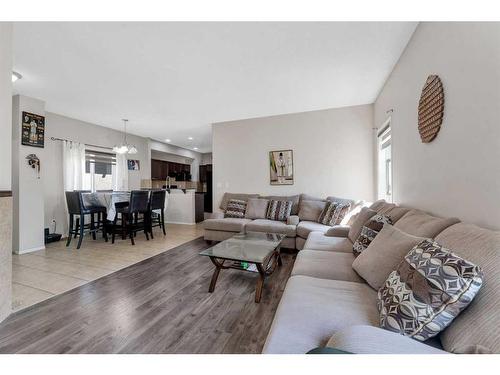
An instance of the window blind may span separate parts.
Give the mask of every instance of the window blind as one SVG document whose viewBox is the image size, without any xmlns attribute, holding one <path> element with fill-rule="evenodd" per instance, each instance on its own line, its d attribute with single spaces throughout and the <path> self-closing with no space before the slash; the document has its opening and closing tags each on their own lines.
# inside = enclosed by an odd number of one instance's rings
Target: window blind
<svg viewBox="0 0 500 375">
<path fill-rule="evenodd" d="M 92 150 L 87 148 L 85 151 L 86 173 L 90 173 L 90 164 L 94 164 L 94 173 L 98 175 L 105 175 L 112 174 L 112 166 L 116 164 L 116 155 L 112 153 Z"/>
</svg>

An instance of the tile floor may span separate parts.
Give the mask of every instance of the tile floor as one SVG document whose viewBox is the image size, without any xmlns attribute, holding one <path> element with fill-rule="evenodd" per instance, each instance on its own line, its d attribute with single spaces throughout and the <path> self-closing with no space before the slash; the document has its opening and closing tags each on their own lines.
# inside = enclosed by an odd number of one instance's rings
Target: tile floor
<svg viewBox="0 0 500 375">
<path fill-rule="evenodd" d="M 77 287 L 111 273 L 173 248 L 203 235 L 202 225 L 189 225 L 167 224 L 167 236 L 163 236 L 159 228 L 155 228 L 154 239 L 147 241 L 143 235 L 138 233 L 135 246 L 131 245 L 130 240 L 117 239 L 114 245 L 99 238 L 95 242 L 87 235 L 80 250 L 75 249 L 77 241 L 73 240 L 70 246 L 66 247 L 64 241 L 47 245 L 45 250 L 19 255 L 13 255 L 13 290 L 12 305 L 13 311 L 17 311 Z"/>
</svg>

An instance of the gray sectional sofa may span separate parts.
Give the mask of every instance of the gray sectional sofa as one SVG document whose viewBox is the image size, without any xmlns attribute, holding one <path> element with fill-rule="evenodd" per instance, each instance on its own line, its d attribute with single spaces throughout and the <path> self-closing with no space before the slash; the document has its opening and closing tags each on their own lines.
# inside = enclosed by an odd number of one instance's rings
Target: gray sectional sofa
<svg viewBox="0 0 500 375">
<path fill-rule="evenodd" d="M 205 220 L 203 223 L 205 240 L 214 241 L 221 241 L 231 237 L 236 233 L 248 231 L 259 232 L 268 232 L 284 234 L 287 236 L 283 242 L 281 247 L 302 250 L 310 232 L 319 232 L 324 233 L 335 228 L 317 222 L 317 219 L 324 205 L 327 200 L 351 203 L 351 209 L 355 209 L 360 206 L 362 202 L 348 199 L 338 198 L 333 196 L 323 199 L 314 197 L 304 194 L 289 196 L 261 196 L 257 194 L 245 194 L 225 193 L 221 201 L 219 208 L 224 212 L 230 199 L 238 199 L 246 201 L 252 198 L 283 200 L 288 200 L 293 202 L 291 215 L 286 222 L 269 220 L 264 217 L 224 218 L 222 213 L 214 214 L 215 218 Z"/>
<path fill-rule="evenodd" d="M 378 201 L 360 211 L 348 221 L 348 225 L 327 227 L 313 220 L 319 214 L 313 203 L 315 198 L 303 194 L 294 198 L 293 216 L 287 223 L 275 222 L 263 219 L 214 219 L 205 221 L 205 239 L 219 241 L 230 237 L 240 231 L 267 231 L 287 234 L 284 247 L 300 249 L 276 313 L 262 353 L 305 353 L 314 348 L 328 346 L 354 353 L 379 354 L 399 354 L 500 353 L 500 233 L 460 222 L 455 218 L 442 218 L 433 216 L 419 210 L 399 206 L 383 201 Z M 377 306 L 377 290 L 371 287 L 353 268 L 353 243 L 359 235 L 361 228 L 374 212 L 389 216 L 395 228 L 410 235 L 433 239 L 456 254 L 480 266 L 484 272 L 483 285 L 470 305 L 453 320 L 451 324 L 435 338 L 422 342 L 379 328 L 379 312 Z M 219 208 L 223 209 L 230 198 L 248 199 L 259 195 L 226 194 Z M 385 280 L 388 275 L 378 275 L 379 270 L 373 269 L 374 275 Z M 333 201 L 340 198 L 328 197 Z"/>
<path fill-rule="evenodd" d="M 417 210 L 401 207 L 378 200 L 370 208 L 378 213 L 383 213 L 391 217 L 395 227 L 402 231 L 415 236 L 432 238 L 458 255 L 482 267 L 484 274 L 483 286 L 471 304 L 438 336 L 423 343 L 407 337 L 379 328 L 379 312 L 377 308 L 377 291 L 365 282 L 353 269 L 352 241 L 358 231 L 359 221 L 355 219 L 352 226 L 329 231 L 327 235 L 321 232 L 310 232 L 302 250 L 298 253 L 291 276 L 287 284 L 262 353 L 304 353 L 316 347 L 328 346 L 354 353 L 418 354 L 477 353 L 500 353 L 500 232 L 483 229 L 474 225 L 461 223 L 456 218 L 438 218 Z M 377 275 L 385 278 L 389 275 Z"/>
</svg>

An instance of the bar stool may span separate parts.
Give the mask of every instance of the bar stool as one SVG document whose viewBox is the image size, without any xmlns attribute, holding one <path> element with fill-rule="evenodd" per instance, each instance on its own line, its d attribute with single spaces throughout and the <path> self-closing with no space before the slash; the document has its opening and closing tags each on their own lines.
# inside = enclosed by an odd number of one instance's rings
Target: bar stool
<svg viewBox="0 0 500 375">
<path fill-rule="evenodd" d="M 96 234 L 99 230 L 103 230 L 103 236 L 107 242 L 107 237 L 101 217 L 106 216 L 106 208 L 103 206 L 91 206 L 87 207 L 84 205 L 81 191 L 66 191 L 65 193 L 69 217 L 69 225 L 68 236 L 66 246 L 69 246 L 74 235 L 75 239 L 78 235 L 79 237 L 77 249 L 80 249 L 83 237 L 86 232 L 91 234 L 93 239 L 96 240 Z M 85 221 L 85 215 L 90 215 L 90 223 L 86 224 Z M 97 224 L 95 218 L 95 214 L 97 214 Z"/>
<path fill-rule="evenodd" d="M 166 190 L 157 190 L 151 192 L 150 213 L 150 225 L 149 229 L 150 229 L 151 238 L 154 238 L 153 231 L 153 227 L 160 227 L 162 230 L 164 235 L 166 235 L 165 223 L 164 212 L 165 206 Z"/>
<path fill-rule="evenodd" d="M 117 207 L 116 217 L 111 226 L 112 238 L 112 243 L 114 243 L 116 234 L 125 232 L 130 238 L 132 245 L 136 245 L 134 238 L 139 231 L 144 231 L 147 241 L 149 237 L 148 233 L 150 224 L 149 214 L 150 208 L 150 191 L 133 190 L 130 195 L 130 201 L 127 207 Z M 119 214 L 121 217 L 121 224 L 119 227 L 118 224 Z"/>
</svg>

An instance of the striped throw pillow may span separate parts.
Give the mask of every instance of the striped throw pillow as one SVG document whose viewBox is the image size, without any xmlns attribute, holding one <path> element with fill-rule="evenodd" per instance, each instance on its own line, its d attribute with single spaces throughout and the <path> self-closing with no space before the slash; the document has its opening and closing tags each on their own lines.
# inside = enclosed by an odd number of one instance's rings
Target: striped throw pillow
<svg viewBox="0 0 500 375">
<path fill-rule="evenodd" d="M 356 240 L 353 245 L 353 252 L 356 257 L 367 248 L 377 235 L 382 229 L 384 224 L 393 225 L 392 221 L 389 216 L 381 214 L 377 214 L 366 222 L 362 228 L 359 236 Z"/>
<path fill-rule="evenodd" d="M 293 201 L 270 200 L 268 206 L 267 212 L 265 217 L 270 220 L 281 221 L 286 221 L 290 215 L 293 203 Z"/>
<path fill-rule="evenodd" d="M 344 217 L 350 210 L 350 203 L 343 203 L 332 201 L 328 201 L 325 206 L 320 215 L 317 221 L 322 224 L 332 226 L 340 224 Z"/>
<path fill-rule="evenodd" d="M 242 200 L 234 199 L 230 199 L 227 204 L 226 209 L 224 216 L 226 218 L 244 218 L 245 216 L 246 208 L 247 206 L 247 202 Z"/>
</svg>

